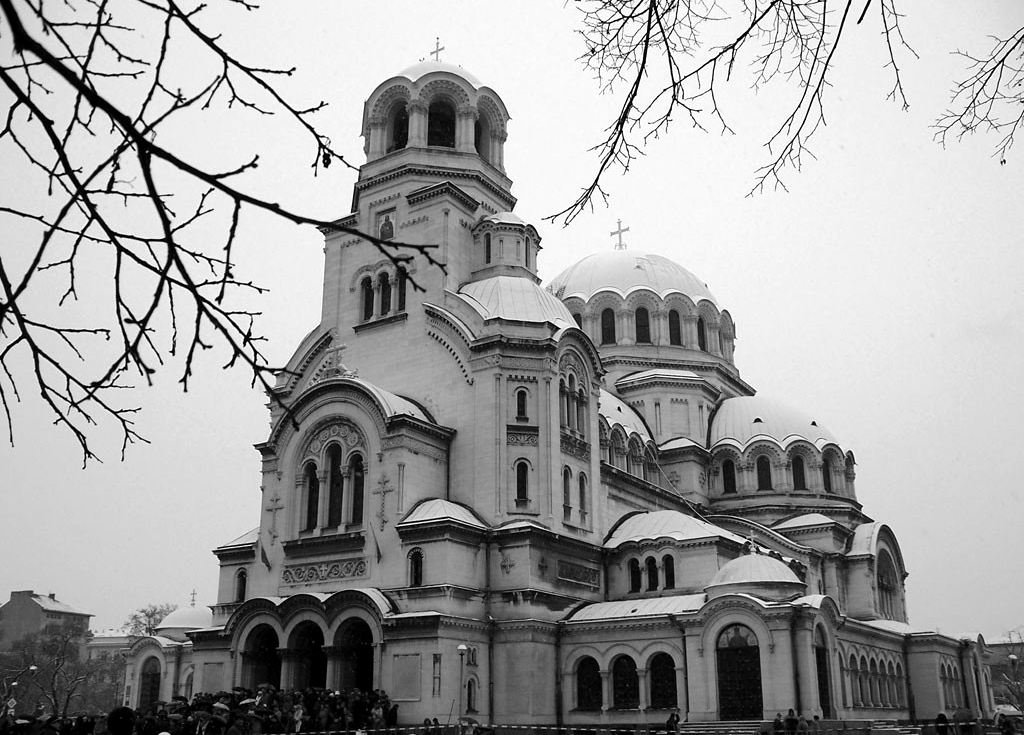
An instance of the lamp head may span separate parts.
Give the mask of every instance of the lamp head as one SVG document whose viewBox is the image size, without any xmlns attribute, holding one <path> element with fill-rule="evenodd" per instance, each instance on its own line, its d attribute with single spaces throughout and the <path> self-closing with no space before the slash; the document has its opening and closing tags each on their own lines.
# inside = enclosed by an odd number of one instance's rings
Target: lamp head
<svg viewBox="0 0 1024 735">
<path fill-rule="evenodd" d="M 465 654 L 468 650 L 468 646 L 464 644 L 460 644 L 457 648 L 457 650 L 460 656 L 464 656 Z"/>
</svg>

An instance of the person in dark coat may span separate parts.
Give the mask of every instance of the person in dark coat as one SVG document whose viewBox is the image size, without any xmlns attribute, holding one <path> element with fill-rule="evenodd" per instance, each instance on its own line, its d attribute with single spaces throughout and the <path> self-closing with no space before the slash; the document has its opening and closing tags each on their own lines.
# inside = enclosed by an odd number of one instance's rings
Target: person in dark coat
<svg viewBox="0 0 1024 735">
<path fill-rule="evenodd" d="M 799 720 L 795 713 L 794 709 L 790 708 L 784 721 L 785 730 L 788 735 L 795 735 L 798 728 Z"/>
</svg>

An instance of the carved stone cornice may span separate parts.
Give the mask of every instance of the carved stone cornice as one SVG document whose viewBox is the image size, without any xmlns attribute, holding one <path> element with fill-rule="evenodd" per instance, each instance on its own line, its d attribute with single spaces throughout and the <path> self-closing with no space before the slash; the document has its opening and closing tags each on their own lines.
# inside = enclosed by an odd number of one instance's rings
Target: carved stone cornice
<svg viewBox="0 0 1024 735">
<path fill-rule="evenodd" d="M 345 533 L 340 533 L 314 537 L 299 538 L 283 542 L 286 559 L 299 559 L 309 557 L 360 551 L 365 547 L 365 532 L 361 530 Z"/>
</svg>

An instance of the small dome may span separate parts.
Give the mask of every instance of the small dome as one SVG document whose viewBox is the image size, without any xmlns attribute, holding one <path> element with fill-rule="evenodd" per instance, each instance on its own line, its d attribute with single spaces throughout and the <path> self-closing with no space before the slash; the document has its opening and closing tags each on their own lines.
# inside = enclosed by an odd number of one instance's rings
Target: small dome
<svg viewBox="0 0 1024 735">
<path fill-rule="evenodd" d="M 811 417 L 776 401 L 758 396 L 744 396 L 726 399 L 714 414 L 711 428 L 709 446 L 713 448 L 720 443 L 725 442 L 744 447 L 756 439 L 765 437 L 773 439 L 783 447 L 799 439 L 809 441 L 819 448 L 836 441 L 832 434 Z"/>
<path fill-rule="evenodd" d="M 164 635 L 169 631 L 186 631 L 209 627 L 212 622 L 212 616 L 210 610 L 205 607 L 193 607 L 189 606 L 177 609 L 166 616 L 156 628 L 157 634 Z"/>
<path fill-rule="evenodd" d="M 496 224 L 508 224 L 524 226 L 526 223 L 517 215 L 509 210 L 488 216 L 483 219 L 484 222 L 492 222 Z"/>
<path fill-rule="evenodd" d="M 551 323 L 560 328 L 575 326 L 575 321 L 563 303 L 529 279 L 511 276 L 497 276 L 483 280 L 467 283 L 458 292 L 480 315 L 485 321 L 496 318 L 527 323 Z"/>
<path fill-rule="evenodd" d="M 558 275 L 547 288 L 561 299 L 577 297 L 587 301 L 598 292 L 611 291 L 625 297 L 634 291 L 644 289 L 652 291 L 662 298 L 675 292 L 688 296 L 695 304 L 705 299 L 715 305 L 715 300 L 705 283 L 691 272 L 669 259 L 662 256 L 626 250 L 613 250 L 587 256 Z"/>
<path fill-rule="evenodd" d="M 397 76 L 405 77 L 413 82 L 428 74 L 438 72 L 445 72 L 460 76 L 476 88 L 482 86 L 476 77 L 457 65 L 432 60 L 417 63 L 401 71 Z"/>
<path fill-rule="evenodd" d="M 786 563 L 775 557 L 764 553 L 749 553 L 732 560 L 721 567 L 705 589 L 711 599 L 726 594 L 740 592 L 754 595 L 762 598 L 776 600 L 787 599 L 805 591 L 806 586 Z"/>
</svg>

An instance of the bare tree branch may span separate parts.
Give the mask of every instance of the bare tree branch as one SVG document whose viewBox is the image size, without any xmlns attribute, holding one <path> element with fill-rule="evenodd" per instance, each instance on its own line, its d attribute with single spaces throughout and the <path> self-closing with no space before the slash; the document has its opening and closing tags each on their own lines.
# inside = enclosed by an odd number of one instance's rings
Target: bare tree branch
<svg viewBox="0 0 1024 735">
<path fill-rule="evenodd" d="M 58 424 L 73 433 L 85 461 L 96 458 L 89 441 L 90 428 L 100 420 L 113 420 L 120 428 L 122 457 L 130 443 L 145 440 L 135 431 L 135 408 L 123 406 L 116 396 L 136 379 L 150 384 L 154 372 L 170 358 L 181 359 L 180 382 L 186 391 L 200 353 L 217 345 L 228 350 L 227 365 L 244 364 L 264 390 L 273 387 L 279 368 L 268 364 L 256 326 L 258 312 L 234 304 L 246 293 L 263 294 L 264 288 L 235 275 L 241 223 L 261 211 L 290 222 L 360 236 L 399 266 L 418 256 L 439 267 L 431 245 L 386 241 L 335 222 L 293 210 L 248 189 L 248 177 L 260 164 L 256 153 L 222 170 L 208 169 L 189 160 L 159 134 L 185 116 L 232 109 L 261 116 L 278 115 L 311 144 L 313 175 L 335 162 L 354 168 L 311 121 L 326 103 L 303 106 L 292 104 L 273 82 L 296 70 L 267 68 L 237 59 L 202 22 L 203 4 L 187 7 L 174 0 L 132 0 L 119 4 L 116 19 L 107 0 L 69 0 L 59 5 L 44 5 L 43 0 L 0 0 L 0 40 L 9 47 L 0 68 L 0 156 L 36 174 L 26 186 L 46 189 L 44 196 L 0 206 L 0 221 L 16 221 L 36 234 L 0 259 L 0 397 L 11 443 L 16 435 L 11 405 L 27 395 L 14 363 L 30 366 L 32 388 Z M 105 263 L 110 297 L 101 317 L 82 325 L 66 310 L 78 301 L 84 263 Z M 189 92 L 175 82 L 183 55 L 203 52 L 212 60 Z M 230 0 L 234 6 L 250 12 L 256 7 L 244 0 Z M 139 47 L 138 27 L 146 27 L 149 44 Z"/>
</svg>

